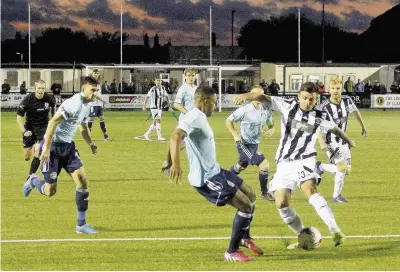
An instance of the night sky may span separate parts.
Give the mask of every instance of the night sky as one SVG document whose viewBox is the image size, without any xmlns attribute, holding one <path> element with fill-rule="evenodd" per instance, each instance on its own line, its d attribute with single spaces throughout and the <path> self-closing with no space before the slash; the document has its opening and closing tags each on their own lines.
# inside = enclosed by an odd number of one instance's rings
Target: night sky
<svg viewBox="0 0 400 272">
<path fill-rule="evenodd" d="M 94 30 L 112 32 L 119 31 L 120 25 L 120 9 L 122 3 L 123 9 L 123 31 L 130 35 L 129 44 L 143 44 L 143 33 L 148 33 L 152 44 L 152 38 L 157 32 L 162 45 L 170 38 L 173 45 L 209 45 L 209 6 L 213 7 L 213 30 L 217 36 L 217 43 L 221 45 L 231 45 L 231 11 L 236 9 L 235 18 L 235 38 L 239 35 L 240 28 L 250 19 L 266 19 L 272 16 L 278 16 L 290 13 L 297 13 L 297 8 L 301 7 L 301 12 L 314 22 L 320 23 L 321 19 L 322 1 L 303 0 L 164 0 L 28 0 L 1 0 L 2 39 L 14 37 L 15 31 L 28 32 L 28 2 L 31 6 L 31 25 L 33 38 L 46 28 L 63 26 L 76 30 L 85 31 L 88 35 L 92 35 Z M 347 30 L 360 33 L 367 29 L 372 19 L 398 4 L 400 0 L 325 0 L 326 20 L 335 24 Z"/>
</svg>

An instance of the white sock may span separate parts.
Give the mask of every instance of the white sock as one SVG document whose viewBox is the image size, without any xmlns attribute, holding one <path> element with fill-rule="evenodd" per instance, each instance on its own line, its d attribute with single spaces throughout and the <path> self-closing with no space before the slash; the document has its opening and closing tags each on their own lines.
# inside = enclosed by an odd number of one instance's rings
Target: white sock
<svg viewBox="0 0 400 272">
<path fill-rule="evenodd" d="M 321 170 L 327 172 L 334 174 L 334 173 L 338 171 L 338 168 L 333 164 L 329 164 L 321 163 Z"/>
<path fill-rule="evenodd" d="M 341 194 L 342 190 L 344 185 L 345 173 L 343 173 L 339 171 L 337 171 L 335 175 L 334 183 L 334 187 L 333 198 L 335 198 Z"/>
<path fill-rule="evenodd" d="M 152 131 L 153 130 L 157 127 L 154 126 L 154 124 L 151 124 L 148 130 L 145 134 L 145 135 L 149 135 Z"/>
<path fill-rule="evenodd" d="M 156 130 L 158 138 L 161 138 L 162 137 L 161 132 L 161 124 L 160 123 L 156 123 Z"/>
<path fill-rule="evenodd" d="M 340 232 L 340 229 L 336 223 L 333 213 L 328 204 L 325 198 L 318 193 L 314 193 L 309 199 L 309 203 L 314 207 L 316 211 L 319 216 L 328 227 L 330 232 L 332 233 L 336 232 Z"/>
<path fill-rule="evenodd" d="M 286 224 L 294 233 L 299 234 L 304 227 L 304 226 L 301 221 L 294 209 L 290 207 L 286 207 L 284 208 L 278 209 L 278 211 L 281 217 Z"/>
</svg>

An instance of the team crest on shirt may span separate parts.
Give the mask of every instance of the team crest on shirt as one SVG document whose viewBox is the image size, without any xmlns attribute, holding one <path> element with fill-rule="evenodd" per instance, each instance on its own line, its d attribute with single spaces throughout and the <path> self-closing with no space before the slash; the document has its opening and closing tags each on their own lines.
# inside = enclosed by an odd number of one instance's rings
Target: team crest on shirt
<svg viewBox="0 0 400 272">
<path fill-rule="evenodd" d="M 49 108 L 49 103 L 46 102 L 44 105 L 46 109 Z"/>
<path fill-rule="evenodd" d="M 50 178 L 52 179 L 56 179 L 57 177 L 57 172 L 53 172 L 51 173 L 50 174 Z"/>
</svg>

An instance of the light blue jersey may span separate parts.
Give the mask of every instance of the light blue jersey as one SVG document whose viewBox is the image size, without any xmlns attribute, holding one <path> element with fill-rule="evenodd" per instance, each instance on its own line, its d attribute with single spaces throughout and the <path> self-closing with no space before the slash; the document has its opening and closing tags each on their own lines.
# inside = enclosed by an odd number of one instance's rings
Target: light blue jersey
<svg viewBox="0 0 400 272">
<path fill-rule="evenodd" d="M 64 118 L 63 122 L 57 126 L 55 133 L 53 137 L 53 142 L 64 143 L 71 143 L 78 127 L 82 123 L 87 122 L 88 116 L 90 112 L 91 103 L 83 103 L 84 99 L 81 92 L 66 100 L 62 103 L 58 110 Z"/>
<path fill-rule="evenodd" d="M 240 133 L 242 138 L 246 143 L 253 144 L 260 144 L 260 136 L 264 126 L 267 121 L 272 122 L 272 115 L 271 110 L 268 106 L 261 104 L 259 108 L 260 109 L 256 109 L 252 102 L 242 106 L 237 109 L 227 118 L 233 122 L 240 122 Z"/>
<path fill-rule="evenodd" d="M 174 103 L 177 103 L 182 105 L 188 111 L 189 111 L 194 108 L 194 94 L 197 88 L 195 85 L 192 87 L 188 84 L 185 82 L 183 84 L 178 90 Z M 180 120 L 184 117 L 185 113 L 181 113 L 179 119 Z"/>
<path fill-rule="evenodd" d="M 208 122 L 206 115 L 197 108 L 194 108 L 186 113 L 179 123 L 178 127 L 187 133 L 187 137 L 185 139 L 186 149 L 189 162 L 189 166 L 190 170 L 188 176 L 189 183 L 193 186 L 200 187 L 204 185 L 205 181 L 216 175 L 220 172 L 220 167 L 216 160 L 216 151 L 213 131 L 212 130 Z"/>
</svg>

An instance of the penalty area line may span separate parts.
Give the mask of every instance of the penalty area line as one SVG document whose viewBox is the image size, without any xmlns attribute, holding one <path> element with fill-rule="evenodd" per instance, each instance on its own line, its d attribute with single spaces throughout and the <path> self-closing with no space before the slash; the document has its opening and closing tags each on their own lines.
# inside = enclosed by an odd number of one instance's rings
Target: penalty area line
<svg viewBox="0 0 400 272">
<path fill-rule="evenodd" d="M 101 242 L 136 241 L 136 242 L 141 241 L 191 241 L 214 240 L 229 240 L 231 237 L 161 237 L 159 238 L 77 238 L 55 239 L 31 239 L 9 240 L 1 240 L 0 243 L 41 243 L 64 242 Z M 363 239 L 386 238 L 400 238 L 400 234 L 392 234 L 388 235 L 352 235 L 346 236 L 346 239 Z M 253 236 L 254 239 L 295 239 L 297 236 Z M 325 239 L 332 238 L 331 236 L 324 236 Z"/>
</svg>

